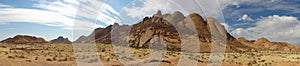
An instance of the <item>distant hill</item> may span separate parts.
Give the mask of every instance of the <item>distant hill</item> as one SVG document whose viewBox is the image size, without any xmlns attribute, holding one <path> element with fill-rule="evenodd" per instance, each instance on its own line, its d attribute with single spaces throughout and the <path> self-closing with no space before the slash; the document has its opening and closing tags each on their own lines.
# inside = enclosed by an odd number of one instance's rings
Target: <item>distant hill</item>
<svg viewBox="0 0 300 66">
<path fill-rule="evenodd" d="M 62 37 L 64 36 L 59 36 L 59 37 L 48 42 L 53 43 L 71 43 L 71 41 L 67 38 Z"/>
<path fill-rule="evenodd" d="M 297 46 L 290 44 L 286 42 L 272 42 L 267 39 L 263 37 L 261 38 L 256 39 L 258 40 L 247 40 L 246 38 L 242 37 L 238 38 L 238 40 L 242 43 L 246 45 L 254 48 L 258 50 L 274 50 L 289 51 L 299 51 L 300 47 L 299 49 L 299 46 Z"/>
<path fill-rule="evenodd" d="M 11 37 L 1 41 L 1 42 L 5 43 L 20 44 L 36 43 L 47 43 L 47 41 L 46 41 L 42 38 L 33 36 L 25 35 L 17 35 L 12 38 Z"/>
</svg>

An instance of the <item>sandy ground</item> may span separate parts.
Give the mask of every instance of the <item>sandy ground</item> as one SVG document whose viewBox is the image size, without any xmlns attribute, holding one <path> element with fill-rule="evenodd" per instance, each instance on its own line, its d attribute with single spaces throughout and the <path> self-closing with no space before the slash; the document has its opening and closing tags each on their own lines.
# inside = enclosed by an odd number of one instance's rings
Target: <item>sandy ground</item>
<svg viewBox="0 0 300 66">
<path fill-rule="evenodd" d="M 204 66 L 213 61 L 209 61 L 210 53 L 202 53 L 182 54 L 179 52 L 171 51 L 167 51 L 160 56 L 164 59 L 149 59 L 153 53 L 151 53 L 149 49 L 142 49 L 128 48 L 133 55 L 119 55 L 126 51 L 119 50 L 115 52 L 114 50 L 118 50 L 112 48 L 112 45 L 104 44 L 96 44 L 98 45 L 88 44 L 75 45 L 69 44 L 5 44 L 1 43 L 0 46 L 0 66 L 78 66 L 76 65 L 85 66 L 98 66 L 103 64 L 105 66 L 121 66 L 125 65 L 138 66 L 144 66 L 148 64 L 156 64 L 162 66 L 175 66 L 179 64 L 179 57 L 184 55 L 187 59 L 192 61 L 196 61 L 197 66 Z M 258 51 L 256 52 L 243 52 L 225 53 L 223 61 L 221 66 L 300 66 L 300 52 L 274 51 Z M 125 64 L 120 63 L 120 59 L 124 60 Z M 164 51 L 157 50 L 156 53 L 161 53 Z M 188 63 L 182 63 L 188 66 Z"/>
</svg>

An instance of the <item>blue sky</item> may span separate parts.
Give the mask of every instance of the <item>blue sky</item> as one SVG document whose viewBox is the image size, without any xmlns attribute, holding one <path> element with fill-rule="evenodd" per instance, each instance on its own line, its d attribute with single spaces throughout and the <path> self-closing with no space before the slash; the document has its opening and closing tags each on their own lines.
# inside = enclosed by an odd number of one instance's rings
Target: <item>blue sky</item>
<svg viewBox="0 0 300 66">
<path fill-rule="evenodd" d="M 300 20 L 299 22 L 300 14 L 300 0 L 218 0 L 218 2 L 211 2 L 203 0 L 157 0 L 0 0 L 0 40 L 20 34 L 25 35 L 31 35 L 35 36 L 44 37 L 47 41 L 58 37 L 59 36 L 64 36 L 69 38 L 72 40 L 78 39 L 77 38 L 82 35 L 89 35 L 95 28 L 100 27 L 105 27 L 116 22 L 123 24 L 133 24 L 138 22 L 138 20 L 146 16 L 150 16 L 154 14 L 157 10 L 161 10 L 164 13 L 171 13 L 175 11 L 180 11 L 187 15 L 190 13 L 198 13 L 204 16 L 213 16 L 217 18 L 228 30 L 233 36 L 238 37 L 245 37 L 249 39 L 255 39 L 261 37 L 265 37 L 273 41 L 282 41 L 289 42 L 296 45 L 300 45 Z M 208 12 L 219 12 L 215 14 Z M 73 35 L 73 31 L 77 33 Z M 226 20 L 221 20 L 224 18 Z"/>
</svg>

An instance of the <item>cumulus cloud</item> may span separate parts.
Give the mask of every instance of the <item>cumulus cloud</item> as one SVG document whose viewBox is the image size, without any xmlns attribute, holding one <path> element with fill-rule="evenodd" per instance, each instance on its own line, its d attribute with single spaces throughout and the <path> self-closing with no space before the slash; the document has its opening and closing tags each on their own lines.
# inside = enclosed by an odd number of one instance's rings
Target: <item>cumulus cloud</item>
<svg viewBox="0 0 300 66">
<path fill-rule="evenodd" d="M 152 14 L 156 13 L 157 10 L 161 10 L 168 13 L 176 11 L 180 11 L 187 15 L 191 13 L 200 13 L 203 17 L 210 16 L 217 18 L 221 22 L 226 22 L 221 20 L 225 20 L 224 19 L 222 11 L 227 8 L 227 6 L 233 5 L 240 6 L 241 4 L 250 3 L 258 3 L 263 1 L 257 0 L 164 0 L 160 1 L 154 0 L 140 0 L 138 1 L 142 4 L 138 4 L 130 5 L 125 7 L 124 10 L 129 17 L 135 18 L 147 16 L 151 16 Z M 135 3 L 134 1 L 133 3 Z M 239 13 L 240 15 L 240 12 Z"/>
<path fill-rule="evenodd" d="M 234 36 L 241 37 L 246 37 L 250 39 L 255 39 L 261 37 L 266 37 L 271 40 L 274 41 L 287 41 L 294 44 L 298 44 L 299 45 L 300 43 L 298 39 L 300 38 L 300 22 L 297 18 L 297 17 L 290 16 L 286 16 L 272 15 L 274 16 L 263 17 L 258 20 L 255 27 L 243 28 L 238 28 L 233 31 L 232 32 Z"/>
<path fill-rule="evenodd" d="M 298 6 L 300 5 L 296 2 L 300 2 L 299 0 L 292 0 L 288 1 L 284 0 L 219 0 L 221 5 L 222 5 L 222 8 L 224 13 L 226 17 L 231 18 L 238 16 L 240 16 L 246 13 L 250 13 L 266 11 L 268 10 L 270 11 L 277 10 L 288 11 L 288 12 L 293 14 L 298 13 L 299 15 L 300 11 L 300 8 Z M 237 8 L 227 7 L 229 6 L 236 6 L 238 7 L 242 6 L 246 6 L 246 8 Z"/>
<path fill-rule="evenodd" d="M 253 19 L 246 14 L 245 14 L 240 18 L 237 20 L 241 21 L 255 21 Z"/>
<path fill-rule="evenodd" d="M 143 4 L 139 5 L 135 5 L 134 3 L 137 1 L 133 1 L 133 4 L 134 5 L 129 5 L 129 6 L 124 8 L 124 11 L 127 12 L 127 15 L 133 18 L 148 16 L 152 15 L 153 14 L 159 10 L 163 9 L 164 8 L 168 8 L 172 7 L 168 4 L 170 3 L 164 2 L 162 2 L 155 0 L 156 1 L 152 0 L 142 0 L 140 2 Z M 163 5 L 165 3 L 164 7 Z"/>
<path fill-rule="evenodd" d="M 20 8 L 8 6 L 9 5 L 0 4 L 0 7 L 7 7 L 5 8 L 1 8 L 0 11 L 0 23 L 3 24 L 14 22 L 27 22 L 40 24 L 49 26 L 60 27 L 64 29 L 72 30 L 74 27 L 74 30 L 91 30 L 97 27 L 103 27 L 106 25 L 100 25 L 95 23 L 96 21 L 100 21 L 104 23 L 105 24 L 111 24 L 115 23 L 113 22 L 116 17 L 107 17 L 110 16 L 114 16 L 119 14 L 109 5 L 101 1 L 97 0 L 51 0 L 53 1 L 46 0 L 42 0 L 38 2 L 40 3 L 34 4 L 33 3 L 32 8 Z"/>
<path fill-rule="evenodd" d="M 147 16 L 150 16 L 154 14 L 159 10 L 161 10 L 163 12 L 167 13 L 171 13 L 175 11 L 180 11 L 185 15 L 187 15 L 191 13 L 197 13 L 204 14 L 201 11 L 201 10 L 200 6 L 195 2 L 197 1 L 191 0 L 186 0 L 188 1 L 182 0 L 158 0 L 160 1 L 154 0 L 138 0 L 140 1 L 135 1 L 131 3 L 133 5 L 129 5 L 125 7 L 124 8 L 124 12 L 126 12 L 126 15 L 130 17 L 135 18 Z M 142 3 L 140 4 L 134 4 L 136 3 Z"/>
</svg>

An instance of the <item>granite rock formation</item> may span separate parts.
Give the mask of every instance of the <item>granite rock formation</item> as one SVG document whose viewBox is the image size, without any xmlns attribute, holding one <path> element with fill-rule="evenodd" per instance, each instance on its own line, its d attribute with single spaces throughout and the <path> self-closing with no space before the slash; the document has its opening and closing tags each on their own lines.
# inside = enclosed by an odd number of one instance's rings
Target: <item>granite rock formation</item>
<svg viewBox="0 0 300 66">
<path fill-rule="evenodd" d="M 23 44 L 38 43 L 47 43 L 47 41 L 46 41 L 42 38 L 33 36 L 25 35 L 17 35 L 12 38 L 11 37 L 6 39 L 0 42 L 6 43 L 19 44 Z"/>
</svg>

